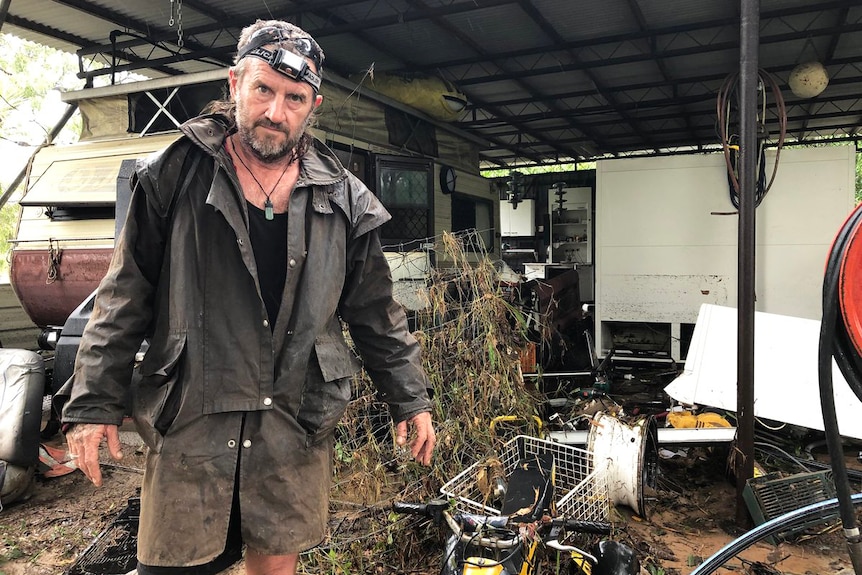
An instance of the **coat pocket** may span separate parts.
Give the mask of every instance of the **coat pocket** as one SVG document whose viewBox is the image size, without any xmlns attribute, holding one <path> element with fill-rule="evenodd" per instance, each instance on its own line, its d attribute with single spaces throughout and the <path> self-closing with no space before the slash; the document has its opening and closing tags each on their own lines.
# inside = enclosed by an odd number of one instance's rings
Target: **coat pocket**
<svg viewBox="0 0 862 575">
<path fill-rule="evenodd" d="M 181 362 L 186 346 L 186 334 L 171 334 L 159 345 L 151 345 L 139 367 L 140 379 L 133 393 L 133 417 L 138 431 L 146 445 L 157 454 L 161 451 L 165 435 L 178 414 L 181 402 L 182 388 L 180 383 L 182 374 Z"/>
<path fill-rule="evenodd" d="M 308 369 L 297 418 L 308 435 L 307 443 L 314 444 L 330 436 L 344 413 L 351 398 L 351 377 L 361 369 L 361 364 L 344 342 L 327 337 L 322 337 L 315 340 L 314 355 Z"/>
</svg>

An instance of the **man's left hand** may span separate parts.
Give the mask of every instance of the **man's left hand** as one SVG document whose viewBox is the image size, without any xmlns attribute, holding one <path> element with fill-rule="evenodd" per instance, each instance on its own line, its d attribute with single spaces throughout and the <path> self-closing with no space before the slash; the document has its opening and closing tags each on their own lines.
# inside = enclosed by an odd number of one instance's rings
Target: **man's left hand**
<svg viewBox="0 0 862 575">
<path fill-rule="evenodd" d="M 396 444 L 403 447 L 407 442 L 408 430 L 408 423 L 409 423 L 415 435 L 410 444 L 411 453 L 416 461 L 426 466 L 430 465 L 436 438 L 430 412 L 423 412 L 415 415 L 408 420 L 399 422 L 396 427 Z"/>
</svg>

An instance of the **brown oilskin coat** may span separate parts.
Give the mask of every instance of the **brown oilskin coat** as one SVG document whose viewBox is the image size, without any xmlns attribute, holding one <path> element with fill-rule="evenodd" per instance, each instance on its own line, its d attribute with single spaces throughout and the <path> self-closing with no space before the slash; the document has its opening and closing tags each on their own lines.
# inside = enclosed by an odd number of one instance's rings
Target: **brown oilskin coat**
<svg viewBox="0 0 862 575">
<path fill-rule="evenodd" d="M 301 174 L 288 206 L 287 277 L 278 318 L 267 318 L 249 235 L 246 203 L 224 143 L 228 124 L 221 116 L 206 116 L 188 121 L 178 142 L 137 165 L 132 202 L 107 275 L 100 285 L 92 317 L 84 333 L 73 374 L 60 395 L 70 395 L 62 414 L 62 422 L 121 423 L 135 355 L 144 336 L 150 345 L 139 367 L 141 379 L 134 390 L 133 417 L 150 451 L 143 483 L 138 558 L 147 565 L 189 566 L 216 558 L 224 546 L 234 486 L 237 479 L 244 541 L 260 552 L 273 555 L 297 552 L 318 544 L 325 537 L 334 430 L 351 396 L 350 378 L 362 367 L 345 342 L 340 319 L 345 320 L 367 369 L 396 422 L 430 409 L 418 344 L 409 332 L 403 310 L 392 299 L 391 277 L 376 229 L 391 217 L 374 195 L 339 163 L 331 151 L 317 141 L 301 161 Z"/>
</svg>

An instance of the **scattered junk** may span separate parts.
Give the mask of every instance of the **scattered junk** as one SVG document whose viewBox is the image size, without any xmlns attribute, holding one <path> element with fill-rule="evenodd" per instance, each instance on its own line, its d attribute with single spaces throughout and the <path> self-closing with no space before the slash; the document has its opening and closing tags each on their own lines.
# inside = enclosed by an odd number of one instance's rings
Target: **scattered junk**
<svg viewBox="0 0 862 575">
<path fill-rule="evenodd" d="M 583 521 L 608 521 L 610 512 L 608 493 L 607 475 L 604 468 L 595 467 L 593 455 L 582 449 L 534 437 L 521 435 L 508 440 L 494 459 L 502 463 L 504 477 L 510 478 L 517 467 L 537 458 L 549 458 L 553 467 L 556 514 Z M 528 506 L 529 500 L 536 502 L 537 494 L 531 491 L 523 497 L 522 505 L 516 505 L 505 510 L 501 505 L 503 497 L 512 486 L 497 490 L 500 499 L 491 498 L 487 489 L 482 488 L 484 481 L 478 481 L 485 476 L 489 460 L 482 460 L 474 463 L 444 484 L 439 492 L 456 502 L 456 506 L 467 512 L 481 514 L 511 514 Z"/>
<path fill-rule="evenodd" d="M 140 510 L 140 498 L 129 498 L 127 505 L 78 557 L 74 563 L 65 571 L 64 575 L 117 575 L 129 573 L 137 567 L 137 538 Z"/>
<path fill-rule="evenodd" d="M 809 505 L 824 502 L 837 496 L 831 472 L 823 471 L 799 473 L 786 476 L 778 471 L 748 479 L 743 494 L 747 508 L 756 525 L 761 525 L 785 514 Z M 771 543 L 775 544 L 823 523 L 834 523 L 834 520 L 827 521 L 821 517 L 800 523 L 768 539 Z"/>
<path fill-rule="evenodd" d="M 626 505 L 643 518 L 648 518 L 645 499 L 645 494 L 648 489 L 655 489 L 658 467 L 658 449 L 657 426 L 652 416 L 639 417 L 630 425 L 609 414 L 599 412 L 592 419 L 586 450 L 592 453 L 594 467 L 606 469 L 610 501 L 615 505 Z"/>
<path fill-rule="evenodd" d="M 590 553 L 566 541 L 573 533 L 609 536 L 613 531 L 608 519 L 610 509 L 602 470 L 591 469 L 589 454 L 582 450 L 528 436 L 518 436 L 505 443 L 497 457 L 475 463 L 446 483 L 440 490 L 451 501 L 436 499 L 423 504 L 394 502 L 393 512 L 422 515 L 437 523 L 445 523 L 451 532 L 445 545 L 440 573 L 444 575 L 494 575 L 504 573 L 532 574 L 542 572 L 538 552 L 540 547 L 559 553 L 557 560 L 566 555 L 574 572 L 634 575 L 640 573 L 640 563 L 634 550 L 622 543 L 612 540 L 600 540 Z M 489 502 L 490 491 L 481 488 L 488 469 L 497 469 L 495 474 L 502 483 L 501 488 Z"/>
<path fill-rule="evenodd" d="M 629 396 L 640 380 L 638 369 L 620 371 L 612 353 L 599 362 L 593 343 L 588 306 L 581 305 L 578 274 L 566 272 L 549 279 L 524 281 L 513 286 L 511 278 L 501 281 L 507 306 L 516 303 L 526 319 L 528 344 L 508 342 L 509 333 L 498 332 L 500 340 L 474 346 L 476 340 L 492 332 L 478 324 L 467 324 L 442 347 L 450 356 L 460 349 L 457 365 L 446 365 L 454 380 L 463 381 L 475 366 L 464 359 L 478 358 L 493 345 L 498 349 L 524 347 L 513 371 L 523 386 L 542 400 L 532 406 L 541 417 L 504 416 L 502 426 L 525 421 L 523 432 L 502 444 L 493 457 L 473 457 L 481 451 L 466 440 L 452 449 L 463 448 L 460 472 L 439 489 L 461 511 L 480 514 L 525 512 L 542 497 L 540 493 L 504 509 L 502 504 L 512 486 L 510 478 L 517 467 L 533 473 L 550 465 L 554 472 L 555 512 L 584 521 L 610 521 L 613 506 L 626 506 L 643 519 L 649 517 L 660 477 L 661 453 L 684 454 L 687 447 L 732 443 L 736 430 L 729 412 L 735 411 L 735 386 L 705 386 L 705 370 L 721 374 L 725 380 L 736 381 L 725 372 L 735 364 L 726 347 L 734 342 L 725 329 L 712 334 L 718 318 L 727 319 L 729 312 L 716 306 L 705 306 L 700 313 L 707 319 L 696 326 L 684 372 L 680 375 L 661 361 L 652 386 L 663 397 L 643 403 Z M 74 471 L 74 462 L 64 453 L 39 444 L 38 424 L 45 383 L 36 372 L 30 382 L 5 380 L 0 412 L 3 434 L 0 438 L 0 460 L 5 460 L 6 482 L 1 493 L 3 505 L 20 496 L 16 480 L 31 485 L 35 471 L 47 478 Z M 135 498 L 81 554 L 65 575 L 103 575 L 125 572 L 133 568 L 139 504 Z M 768 475 L 750 482 L 747 502 L 752 516 L 759 525 L 787 509 L 829 498 L 831 484 L 826 472 L 812 471 L 803 477 Z M 489 302 L 482 281 L 447 278 L 446 305 L 434 308 L 444 320 L 459 316 L 477 317 L 472 301 Z M 513 383 L 474 375 L 475 386 L 494 398 L 483 412 L 471 406 L 471 417 L 482 424 L 488 412 L 509 406 L 509 398 L 500 399 L 500 389 Z M 8 454 L 5 431 L 12 412 L 28 426 L 26 450 L 17 444 L 15 457 Z M 88 311 L 86 302 L 68 318 L 83 325 Z M 795 528 L 775 537 L 789 538 L 800 531 Z M 785 421 L 770 410 L 760 416 Z M 64 334 L 77 334 L 70 323 Z M 667 386 L 664 379 L 670 374 L 676 378 Z M 12 364 L 19 364 L 27 359 L 17 356 Z M 373 440 L 384 444 L 387 436 Z M 454 412 L 455 419 L 467 416 Z M 495 312 L 486 317 L 500 318 Z"/>
<path fill-rule="evenodd" d="M 819 393 L 817 355 L 820 321 L 760 312 L 755 312 L 755 390 L 754 413 L 756 417 L 820 431 L 824 430 Z M 730 412 L 737 411 L 736 381 L 737 331 L 737 309 L 728 307 L 704 304 L 700 310 L 683 372 L 664 389 L 668 395 L 683 405 L 708 406 Z M 837 416 L 842 436 L 862 439 L 862 404 L 857 400 L 837 366 L 833 364 Z"/>
<path fill-rule="evenodd" d="M 45 443 L 39 445 L 39 472 L 42 477 L 48 478 L 59 477 L 74 472 L 78 467 L 75 459 L 65 450 L 49 444 Z"/>
</svg>

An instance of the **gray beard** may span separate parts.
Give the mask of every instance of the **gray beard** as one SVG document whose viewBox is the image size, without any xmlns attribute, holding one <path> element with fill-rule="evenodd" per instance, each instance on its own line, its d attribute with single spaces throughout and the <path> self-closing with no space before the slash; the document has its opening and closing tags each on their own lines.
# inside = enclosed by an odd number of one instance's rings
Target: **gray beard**
<svg viewBox="0 0 862 575">
<path fill-rule="evenodd" d="M 297 145 L 302 133 L 294 138 L 289 133 L 283 143 L 279 143 L 273 138 L 260 138 L 255 135 L 253 125 L 250 129 L 243 126 L 238 126 L 238 132 L 241 142 L 245 145 L 246 149 L 250 150 L 259 161 L 266 163 L 276 163 L 288 156 Z"/>
<path fill-rule="evenodd" d="M 300 127 L 297 134 L 293 135 L 289 131 L 281 130 L 288 137 L 280 145 L 276 139 L 267 137 L 261 138 L 255 134 L 254 128 L 258 126 L 273 126 L 265 117 L 251 123 L 246 121 L 245 114 L 242 106 L 237 101 L 235 112 L 235 119 L 240 140 L 244 145 L 259 161 L 270 164 L 279 162 L 292 153 L 299 143 L 302 137 L 313 122 L 313 113 L 309 113 Z"/>
</svg>

